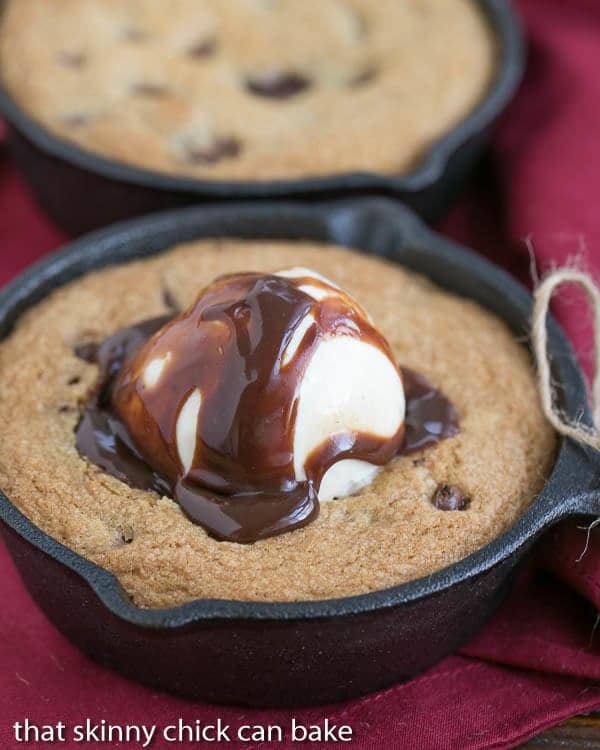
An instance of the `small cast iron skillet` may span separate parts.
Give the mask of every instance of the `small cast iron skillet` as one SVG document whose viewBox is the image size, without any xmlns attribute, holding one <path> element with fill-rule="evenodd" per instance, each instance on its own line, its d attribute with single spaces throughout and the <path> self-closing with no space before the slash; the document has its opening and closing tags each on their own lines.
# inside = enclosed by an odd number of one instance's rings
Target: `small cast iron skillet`
<svg viewBox="0 0 600 750">
<path fill-rule="evenodd" d="M 257 706 L 317 704 L 345 699 L 404 680 L 427 668 L 466 641 L 494 610 L 508 588 L 513 571 L 540 533 L 555 522 L 580 514 L 600 514 L 600 457 L 568 440 L 562 441 L 553 471 L 537 501 L 505 534 L 474 554 L 430 576 L 374 593 L 346 598 L 288 603 L 199 600 L 168 610 L 152 610 L 135 607 L 112 575 L 58 543 L 34 526 L 0 492 L 0 525 L 9 549 L 33 598 L 56 626 L 88 655 L 134 679 L 193 698 Z M 214 236 L 301 239 L 339 243 L 389 258 L 430 277 L 436 284 L 475 300 L 505 320 L 518 337 L 526 337 L 532 297 L 508 275 L 481 258 L 430 231 L 407 210 L 385 199 L 357 199 L 323 204 L 264 203 L 187 209 L 134 221 L 84 238 L 29 270 L 0 294 L 0 337 L 6 336 L 23 311 L 55 288 L 95 268 L 151 255 L 182 241 Z M 566 412 L 590 420 L 584 381 L 566 337 L 554 321 L 549 320 L 549 345 L 557 387 Z M 490 434 L 489 440 L 504 440 L 510 436 Z"/>
<path fill-rule="evenodd" d="M 488 94 L 477 110 L 431 147 L 415 170 L 401 177 L 370 173 L 352 173 L 294 180 L 266 181 L 236 181 L 197 179 L 163 174 L 115 162 L 94 154 L 51 134 L 27 114 L 0 88 L 0 114 L 7 120 L 9 140 L 16 159 L 39 201 L 50 216 L 70 234 L 75 235 L 135 216 L 191 204 L 252 199 L 300 199 L 305 200 L 343 198 L 365 193 L 396 197 L 430 221 L 441 217 L 484 147 L 492 126 L 515 92 L 524 69 L 524 44 L 520 25 L 507 0 L 476 0 L 485 14 L 496 36 L 499 49 L 498 72 Z"/>
</svg>

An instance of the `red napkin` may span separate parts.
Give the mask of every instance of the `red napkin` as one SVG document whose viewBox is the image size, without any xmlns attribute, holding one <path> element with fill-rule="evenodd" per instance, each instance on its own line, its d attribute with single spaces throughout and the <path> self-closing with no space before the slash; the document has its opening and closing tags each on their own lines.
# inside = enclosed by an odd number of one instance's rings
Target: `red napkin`
<svg viewBox="0 0 600 750">
<path fill-rule="evenodd" d="M 212 722 L 219 718 L 234 727 L 242 723 L 287 725 L 293 716 L 306 725 L 325 721 L 353 726 L 355 748 L 418 748 L 422 750 L 509 748 L 576 713 L 600 707 L 600 631 L 594 634 L 600 602 L 600 528 L 588 532 L 583 523 L 569 523 L 549 533 L 508 601 L 485 629 L 461 652 L 409 683 L 343 705 L 303 711 L 253 711 L 194 704 L 133 684 L 83 658 L 40 614 L 22 586 L 6 551 L 0 549 L 0 600 L 10 604 L 0 608 L 0 747 L 9 749 L 23 746 L 14 740 L 12 723 L 26 719 L 41 724 L 67 723 L 67 729 L 86 721 L 166 726 L 178 720 Z M 597 0 L 521 0 L 520 4 L 532 43 L 527 81 L 499 128 L 493 146 L 443 230 L 528 280 L 529 274 L 528 238 L 542 271 L 579 253 L 590 271 L 600 273 L 600 76 L 600 7 Z M 31 262 L 63 242 L 63 236 L 42 216 L 0 145 L 0 284 Z M 579 297 L 568 293 L 557 311 L 573 337 L 583 361 L 588 363 L 592 337 Z M 230 742 L 229 747 L 293 747 L 288 737 L 280 744 Z M 69 748 L 98 746 L 70 741 L 62 745 Z M 152 748 L 172 747 L 159 738 Z M 316 742 L 313 747 L 343 746 Z"/>
</svg>

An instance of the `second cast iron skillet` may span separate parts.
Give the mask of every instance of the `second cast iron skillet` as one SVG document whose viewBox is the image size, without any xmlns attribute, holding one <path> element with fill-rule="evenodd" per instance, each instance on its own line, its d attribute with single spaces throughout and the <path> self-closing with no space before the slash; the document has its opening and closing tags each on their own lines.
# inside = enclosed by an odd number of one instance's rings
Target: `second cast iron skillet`
<svg viewBox="0 0 600 750">
<path fill-rule="evenodd" d="M 427 577 L 372 593 L 347 598 L 287 603 L 199 600 L 168 610 L 141 609 L 132 603 L 113 575 L 56 542 L 31 523 L 0 492 L 0 514 L 3 536 L 30 593 L 54 624 L 88 655 L 134 679 L 196 699 L 259 706 L 318 704 L 345 699 L 381 688 L 419 673 L 464 643 L 488 618 L 506 592 L 515 568 L 541 532 L 557 521 L 581 514 L 600 514 L 600 458 L 569 440 L 562 440 L 553 471 L 540 496 L 507 533 L 465 559 Z M 339 243 L 392 259 L 431 278 L 437 284 L 478 302 L 506 321 L 518 337 L 526 337 L 532 301 L 528 293 L 507 274 L 472 253 L 429 231 L 407 210 L 385 200 L 363 199 L 310 206 L 282 203 L 190 209 L 143 219 L 89 236 L 29 270 L 0 294 L 0 338 L 7 335 L 23 311 L 54 289 L 92 269 L 150 255 L 183 241 L 216 236 L 301 239 Z M 566 338 L 556 323 L 549 321 L 549 346 L 558 392 L 567 413 L 589 419 L 584 381 Z M 508 436 L 489 434 L 489 440 L 503 440 Z"/>
<path fill-rule="evenodd" d="M 6 118 L 10 144 L 16 160 L 44 209 L 69 234 L 76 235 L 131 217 L 185 205 L 252 199 L 289 199 L 318 200 L 349 197 L 367 193 L 395 197 L 429 220 L 440 218 L 478 158 L 490 134 L 491 128 L 512 97 L 521 79 L 524 66 L 524 44 L 520 23 L 508 0 L 474 0 L 486 16 L 498 47 L 498 66 L 496 76 L 483 100 L 476 109 L 429 148 L 414 169 L 404 175 L 387 175 L 369 172 L 337 174 L 304 179 L 268 181 L 241 181 L 198 179 L 155 172 L 111 160 L 81 148 L 52 134 L 21 108 L 0 85 L 0 114 Z M 0 0 L 0 13 L 4 0 Z"/>
</svg>

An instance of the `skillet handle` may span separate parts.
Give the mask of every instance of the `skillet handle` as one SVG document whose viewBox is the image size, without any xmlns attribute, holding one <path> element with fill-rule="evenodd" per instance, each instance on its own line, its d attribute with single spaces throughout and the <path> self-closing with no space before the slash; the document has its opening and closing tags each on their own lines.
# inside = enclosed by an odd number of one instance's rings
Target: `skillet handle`
<svg viewBox="0 0 600 750">
<path fill-rule="evenodd" d="M 582 515 L 600 517 L 600 452 L 577 443 L 570 439 L 566 439 L 559 453 L 558 459 L 553 472 L 552 488 L 550 494 L 546 499 L 547 503 L 546 508 L 548 516 L 544 526 L 550 525 L 554 522 Z"/>
<path fill-rule="evenodd" d="M 570 499 L 568 516 L 583 515 L 595 516 L 600 517 L 600 487 L 599 489 L 584 491 L 574 496 Z"/>
</svg>

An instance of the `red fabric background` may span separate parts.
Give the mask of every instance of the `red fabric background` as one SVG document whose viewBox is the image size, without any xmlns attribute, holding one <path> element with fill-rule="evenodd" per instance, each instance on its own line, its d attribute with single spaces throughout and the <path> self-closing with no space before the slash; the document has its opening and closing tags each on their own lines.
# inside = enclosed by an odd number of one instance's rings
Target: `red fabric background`
<svg viewBox="0 0 600 750">
<path fill-rule="evenodd" d="M 578 712 L 600 707 L 600 632 L 593 637 L 600 603 L 600 528 L 592 531 L 585 556 L 587 531 L 571 523 L 549 534 L 509 600 L 489 625 L 467 648 L 414 681 L 345 705 L 293 713 L 307 724 L 328 718 L 354 727 L 354 747 L 366 749 L 407 747 L 434 750 L 514 747 L 540 731 Z M 529 259 L 524 239 L 529 237 L 542 270 L 579 254 L 589 269 L 600 273 L 600 213 L 596 204 L 600 195 L 600 6 L 596 0 L 520 0 L 519 5 L 528 26 L 531 42 L 530 67 L 524 86 L 500 126 L 493 145 L 443 230 L 528 280 Z M 11 724 L 26 717 L 40 724 L 64 721 L 71 726 L 88 718 L 124 724 L 143 723 L 164 726 L 182 717 L 187 721 L 224 719 L 228 723 L 289 723 L 290 711 L 250 711 L 199 705 L 157 693 L 127 681 L 85 659 L 49 625 L 27 596 L 4 549 L 0 549 L 0 598 L 5 604 L 0 610 L 0 747 L 22 747 L 13 740 Z M 65 240 L 39 212 L 0 145 L 0 284 Z M 572 335 L 583 361 L 588 363 L 592 336 L 578 297 L 567 295 L 557 311 Z M 171 746 L 156 740 L 152 748 Z M 65 747 L 82 747 L 69 741 Z"/>
</svg>

